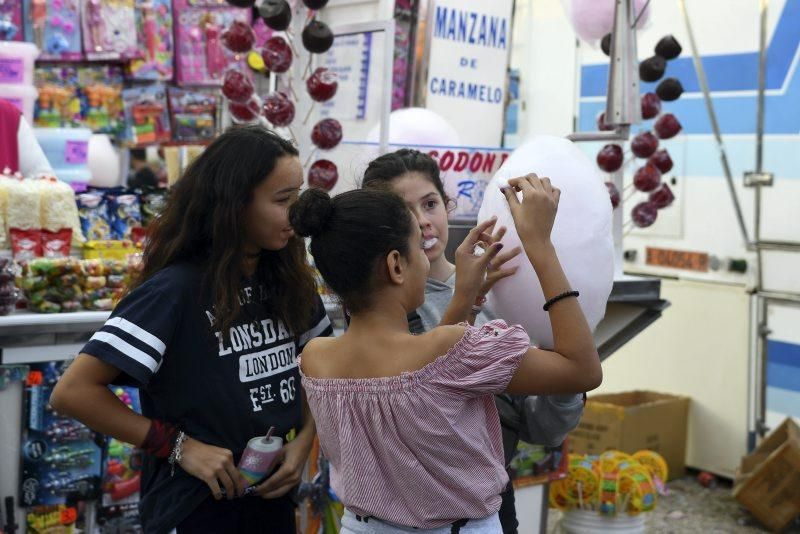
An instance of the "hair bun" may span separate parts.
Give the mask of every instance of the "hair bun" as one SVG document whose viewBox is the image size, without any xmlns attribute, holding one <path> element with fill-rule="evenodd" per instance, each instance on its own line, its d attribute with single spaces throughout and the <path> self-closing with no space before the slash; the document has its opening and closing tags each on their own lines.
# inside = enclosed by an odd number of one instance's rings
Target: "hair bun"
<svg viewBox="0 0 800 534">
<path fill-rule="evenodd" d="M 311 188 L 302 193 L 300 197 L 292 207 L 289 216 L 291 224 L 296 233 L 304 237 L 315 237 L 321 234 L 326 228 L 333 212 L 334 207 L 333 202 L 328 193 L 318 188 Z"/>
</svg>

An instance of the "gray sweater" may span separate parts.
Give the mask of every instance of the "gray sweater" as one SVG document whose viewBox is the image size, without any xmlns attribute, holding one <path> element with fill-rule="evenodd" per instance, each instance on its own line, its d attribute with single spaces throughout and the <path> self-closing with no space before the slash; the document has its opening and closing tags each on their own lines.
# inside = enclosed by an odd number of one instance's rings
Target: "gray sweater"
<svg viewBox="0 0 800 534">
<path fill-rule="evenodd" d="M 518 440 L 550 447 L 558 447 L 570 431 L 577 427 L 583 412 L 583 395 L 523 396 L 504 395 L 495 397 L 502 426 L 505 456 L 507 465 L 515 454 Z M 423 332 L 438 326 L 453 296 L 455 281 L 455 274 L 444 282 L 428 279 L 426 284 L 424 304 L 417 310 L 419 320 L 417 325 L 411 324 L 412 331 Z M 498 318 L 485 306 L 483 312 L 476 317 L 475 325 L 479 326 L 489 321 Z"/>
</svg>

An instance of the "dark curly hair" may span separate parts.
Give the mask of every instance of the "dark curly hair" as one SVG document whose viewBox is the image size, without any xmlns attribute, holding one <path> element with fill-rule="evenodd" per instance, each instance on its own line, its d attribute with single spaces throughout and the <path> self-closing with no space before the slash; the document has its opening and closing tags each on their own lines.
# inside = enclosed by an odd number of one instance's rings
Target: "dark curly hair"
<svg viewBox="0 0 800 534">
<path fill-rule="evenodd" d="M 239 292 L 241 288 L 245 250 L 243 213 L 253 198 L 253 190 L 268 177 L 281 157 L 297 157 L 298 151 L 290 142 L 261 126 L 238 126 L 230 129 L 215 139 L 187 169 L 172 189 L 163 212 L 152 224 L 144 253 L 143 270 L 130 289 L 135 288 L 166 267 L 180 261 L 188 261 L 201 265 L 203 288 L 209 288 L 217 322 L 216 327 L 226 330 L 240 312 Z M 295 332 L 304 332 L 313 313 L 317 285 L 307 260 L 303 238 L 292 237 L 284 249 L 277 251 L 261 251 L 255 275 L 269 290 L 274 312 Z"/>
<path fill-rule="evenodd" d="M 412 230 L 417 228 L 417 223 L 401 198 L 393 193 L 382 190 L 356 190 L 342 193 L 332 198 L 325 192 L 319 189 L 308 189 L 290 209 L 290 222 L 297 233 L 311 238 L 310 249 L 315 265 L 327 284 L 339 297 L 348 313 L 358 313 L 370 309 L 375 288 L 383 282 L 379 266 L 389 253 L 396 250 L 406 258 L 409 253 L 409 240 Z"/>
</svg>

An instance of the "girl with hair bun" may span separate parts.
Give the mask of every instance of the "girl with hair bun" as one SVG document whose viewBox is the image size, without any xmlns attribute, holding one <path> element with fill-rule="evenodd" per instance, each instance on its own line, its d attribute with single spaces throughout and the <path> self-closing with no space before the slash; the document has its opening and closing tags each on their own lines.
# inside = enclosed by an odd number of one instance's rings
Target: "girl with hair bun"
<svg viewBox="0 0 800 534">
<path fill-rule="evenodd" d="M 139 447 L 145 452 L 141 487 L 140 516 L 145 533 L 250 533 L 295 534 L 295 513 L 291 493 L 300 480 L 316 432 L 300 384 L 297 356 L 312 337 L 332 334 L 332 327 L 317 292 L 303 240 L 295 236 L 287 216 L 304 180 L 295 146 L 260 125 L 231 128 L 210 144 L 172 188 L 163 214 L 155 221 L 144 252 L 143 271 L 101 330 L 93 336 L 60 380 L 49 402 L 59 413 L 78 419 L 93 429 Z M 277 471 L 248 490 L 257 495 L 241 498 L 248 484 L 236 467 L 249 439 L 264 435 L 271 426 L 285 444 L 279 454 Z M 139 387 L 144 414 L 135 414 L 107 388 L 111 384 L 130 383 Z"/>
<path fill-rule="evenodd" d="M 346 534 L 407 532 L 411 529 L 435 533 L 502 533 L 498 513 L 502 493 L 507 484 L 501 430 L 493 395 L 504 392 L 523 395 L 579 393 L 599 387 L 603 375 L 592 335 L 549 238 L 561 193 L 546 179 L 532 175 L 511 180 L 505 192 L 525 252 L 535 268 L 547 299 L 555 342 L 552 352 L 531 347 L 524 329 L 493 320 L 479 327 L 464 324 L 437 327 L 417 336 L 409 332 L 408 314 L 422 306 L 430 267 L 419 222 L 402 198 L 386 190 L 355 190 L 331 198 L 321 190 L 306 190 L 290 211 L 290 220 L 298 234 L 311 237 L 310 251 L 321 274 L 352 315 L 349 328 L 342 337 L 311 340 L 301 358 L 301 374 L 323 453 L 331 462 L 331 486 L 346 507 L 341 530 Z M 487 265 L 503 245 L 494 242 L 482 256 L 473 254 L 476 245 L 495 222 L 488 221 L 475 228 L 456 252 L 455 265 L 460 287 L 473 299 L 481 288 Z"/>
<path fill-rule="evenodd" d="M 425 286 L 425 302 L 409 315 L 409 327 L 413 333 L 422 333 L 442 324 L 454 324 L 464 320 L 479 327 L 496 318 L 492 310 L 485 306 L 486 295 L 497 282 L 515 273 L 516 269 L 504 269 L 505 263 L 520 253 L 519 249 L 505 251 L 493 258 L 474 302 L 466 298 L 456 278 L 456 268 L 445 256 L 449 233 L 448 212 L 454 203 L 446 195 L 437 162 L 431 157 L 416 150 L 403 149 L 384 155 L 372 161 L 366 170 L 362 186 L 367 189 L 388 189 L 401 196 L 416 217 L 423 235 L 423 247 L 431 266 Z M 577 426 L 583 413 L 584 395 L 550 395 L 528 396 L 502 394 L 495 397 L 501 422 L 505 463 L 507 468 L 515 455 L 520 440 L 549 447 L 559 447 L 569 433 Z M 499 514 L 504 534 L 516 534 L 518 526 L 513 485 L 510 481 L 502 495 L 502 504 Z M 501 227 L 492 238 L 494 242 L 502 239 L 505 229 Z"/>
</svg>

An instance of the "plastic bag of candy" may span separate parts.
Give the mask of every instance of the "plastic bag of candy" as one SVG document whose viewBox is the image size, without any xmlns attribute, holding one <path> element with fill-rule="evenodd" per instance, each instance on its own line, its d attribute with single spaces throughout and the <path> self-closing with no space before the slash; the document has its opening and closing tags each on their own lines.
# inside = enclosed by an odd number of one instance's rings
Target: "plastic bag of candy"
<svg viewBox="0 0 800 534">
<path fill-rule="evenodd" d="M 112 238 L 111 223 L 109 216 L 107 200 L 101 192 L 88 192 L 77 195 L 76 199 L 81 226 L 82 231 L 87 240 L 107 240 Z"/>
<path fill-rule="evenodd" d="M 142 227 L 142 216 L 140 203 L 137 195 L 129 193 L 108 193 L 107 195 L 112 237 L 114 239 L 130 239 L 132 228 Z"/>
</svg>

